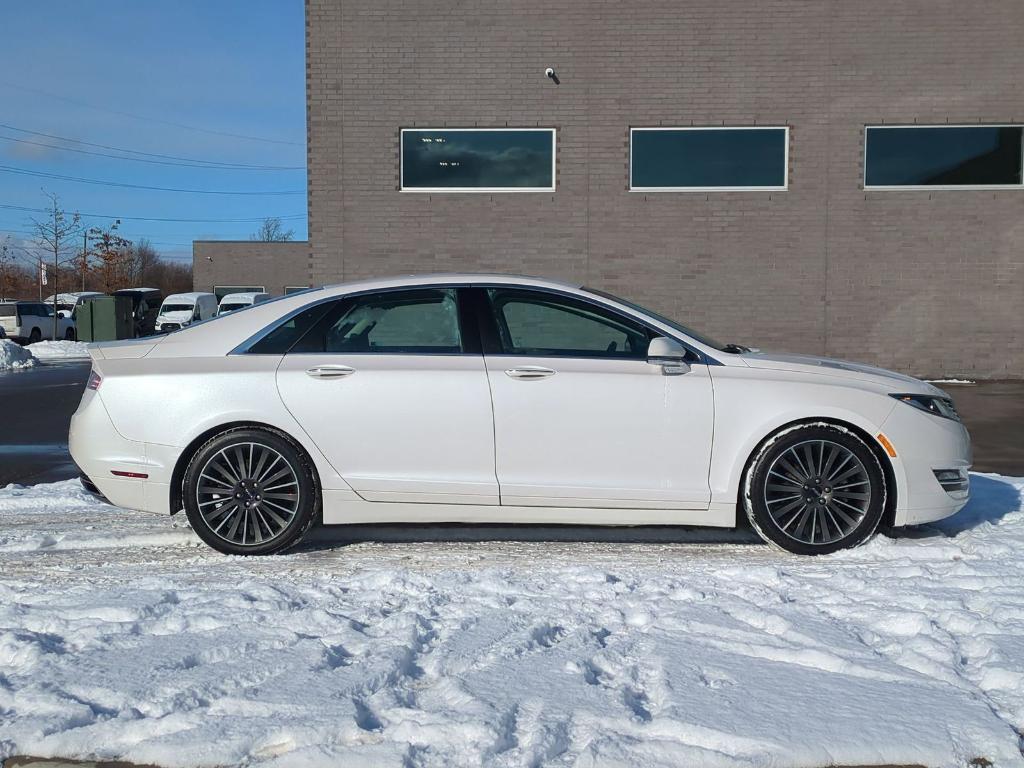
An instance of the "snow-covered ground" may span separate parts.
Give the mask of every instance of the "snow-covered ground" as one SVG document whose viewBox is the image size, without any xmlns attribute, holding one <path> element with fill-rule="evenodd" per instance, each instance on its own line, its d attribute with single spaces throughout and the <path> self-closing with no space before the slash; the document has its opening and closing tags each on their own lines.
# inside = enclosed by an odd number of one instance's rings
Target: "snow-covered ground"
<svg viewBox="0 0 1024 768">
<path fill-rule="evenodd" d="M 23 347 L 15 342 L 8 339 L 0 339 L 0 371 L 14 369 L 29 367 L 36 364 L 36 360 L 34 356 Z"/>
<path fill-rule="evenodd" d="M 962 513 L 940 524 L 872 542 L 853 552 L 813 560 L 778 554 L 744 533 L 696 534 L 679 531 L 587 535 L 600 541 L 534 541 L 490 541 L 459 528 L 457 543 L 419 540 L 325 545 L 286 556 L 256 560 L 224 557 L 200 545 L 182 520 L 118 510 L 93 501 L 72 482 L 0 490 L 0 758 L 17 754 L 127 760 L 170 766 L 262 765 L 549 766 L 809 766 L 899 764 L 962 766 L 979 757 L 1001 766 L 1020 766 L 1024 705 L 1024 479 L 974 475 L 974 499 Z"/>
<path fill-rule="evenodd" d="M 27 349 L 38 359 L 66 359 L 85 358 L 89 357 L 87 342 L 63 340 L 47 340 L 28 345 Z"/>
</svg>

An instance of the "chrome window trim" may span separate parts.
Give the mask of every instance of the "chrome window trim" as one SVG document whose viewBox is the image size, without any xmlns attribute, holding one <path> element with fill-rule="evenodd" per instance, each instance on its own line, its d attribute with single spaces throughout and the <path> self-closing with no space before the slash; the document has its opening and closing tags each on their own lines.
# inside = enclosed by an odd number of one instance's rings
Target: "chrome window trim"
<svg viewBox="0 0 1024 768">
<path fill-rule="evenodd" d="M 675 340 L 696 357 L 695 363 L 712 366 L 722 366 L 721 362 L 697 348 L 684 338 L 657 325 L 649 318 L 593 298 L 544 286 L 536 286 L 514 283 L 470 281 L 463 283 L 435 283 L 394 286 L 337 294 L 305 304 L 289 312 L 251 336 L 226 354 L 231 355 L 251 354 L 272 357 L 284 357 L 277 353 L 251 353 L 249 348 L 282 325 L 304 311 L 323 304 L 373 294 L 422 289 L 454 290 L 469 288 L 509 288 L 550 294 L 576 300 L 628 318 L 661 336 Z M 448 357 L 479 356 L 474 352 L 449 353 L 443 352 L 418 352 L 414 353 L 393 353 L 397 355 L 418 356 L 441 356 Z M 549 359 L 578 359 L 637 360 L 637 358 L 624 358 L 620 356 L 595 356 L 575 357 L 567 355 L 554 356 L 534 356 Z M 302 353 L 314 355 L 378 355 L 391 353 L 365 352 L 325 353 Z M 263 302 L 259 307 L 270 302 Z"/>
</svg>

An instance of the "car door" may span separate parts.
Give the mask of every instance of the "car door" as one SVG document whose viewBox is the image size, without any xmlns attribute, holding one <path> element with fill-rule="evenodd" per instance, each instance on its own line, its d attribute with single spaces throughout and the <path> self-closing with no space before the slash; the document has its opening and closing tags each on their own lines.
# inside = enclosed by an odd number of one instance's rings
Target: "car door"
<svg viewBox="0 0 1024 768">
<path fill-rule="evenodd" d="M 502 505 L 706 509 L 710 501 L 709 472 L 713 422 L 712 384 L 707 367 L 695 359 L 684 374 L 647 361 L 647 342 L 658 335 L 637 320 L 587 300 L 543 290 L 497 287 L 478 295 L 487 343 L 485 359 L 494 408 L 495 456 Z"/>
<path fill-rule="evenodd" d="M 461 319 L 456 289 L 426 287 L 365 294 L 338 301 L 284 356 L 277 372 L 278 389 L 286 406 L 347 483 L 366 500 L 497 505 L 498 488 L 494 470 L 494 438 L 490 396 L 476 323 Z"/>
</svg>

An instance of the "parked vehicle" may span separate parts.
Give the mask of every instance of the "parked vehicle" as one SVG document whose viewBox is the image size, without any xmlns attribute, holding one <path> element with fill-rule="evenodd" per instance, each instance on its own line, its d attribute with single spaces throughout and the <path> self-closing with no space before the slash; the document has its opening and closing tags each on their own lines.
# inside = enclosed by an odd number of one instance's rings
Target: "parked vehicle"
<svg viewBox="0 0 1024 768">
<path fill-rule="evenodd" d="M 103 293 L 91 291 L 64 293 L 50 296 L 44 302 L 51 307 L 56 307 L 56 311 L 63 317 L 74 318 L 74 311 L 81 302 L 95 297 L 104 295 Z"/>
<path fill-rule="evenodd" d="M 296 543 L 319 516 L 326 524 L 417 522 L 735 525 L 740 508 L 764 540 L 794 553 L 820 554 L 863 543 L 883 521 L 896 527 L 945 518 L 969 499 L 970 440 L 947 394 L 926 382 L 873 367 L 816 357 L 765 353 L 714 341 L 671 320 L 601 291 L 542 279 L 487 275 L 450 275 L 367 281 L 286 296 L 162 338 L 92 345 L 93 372 L 69 432 L 70 452 L 90 484 L 118 506 L 167 513 L 183 509 L 200 538 L 223 553 L 276 553 Z"/>
<path fill-rule="evenodd" d="M 221 300 L 217 312 L 218 315 L 245 308 L 268 300 L 271 298 L 270 294 L 261 292 L 247 292 L 241 293 L 226 294 Z"/>
<path fill-rule="evenodd" d="M 31 344 L 41 340 L 54 338 L 54 318 L 52 306 L 39 301 L 2 301 L 0 305 L 0 323 L 8 338 L 23 343 Z M 69 318 L 57 316 L 57 338 L 71 340 L 76 339 L 74 322 Z"/>
<path fill-rule="evenodd" d="M 112 295 L 116 296 L 123 295 L 131 297 L 133 302 L 133 313 L 136 337 L 143 337 L 152 335 L 155 331 L 155 322 L 163 297 L 159 289 L 145 288 L 129 288 L 115 291 Z"/>
<path fill-rule="evenodd" d="M 218 307 L 216 296 L 212 293 L 194 292 L 169 295 L 163 302 L 159 310 L 155 323 L 155 330 L 159 333 L 164 333 L 182 328 L 196 322 L 210 319 L 216 316 Z"/>
</svg>

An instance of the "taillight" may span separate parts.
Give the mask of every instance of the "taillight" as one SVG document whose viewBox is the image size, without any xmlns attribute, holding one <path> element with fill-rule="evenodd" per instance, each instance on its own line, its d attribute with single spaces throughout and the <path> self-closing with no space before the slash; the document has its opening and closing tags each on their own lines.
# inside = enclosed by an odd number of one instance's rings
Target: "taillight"
<svg viewBox="0 0 1024 768">
<path fill-rule="evenodd" d="M 102 382 L 102 376 L 94 369 L 92 369 L 87 384 L 87 389 L 94 390 L 98 390 Z"/>
</svg>

